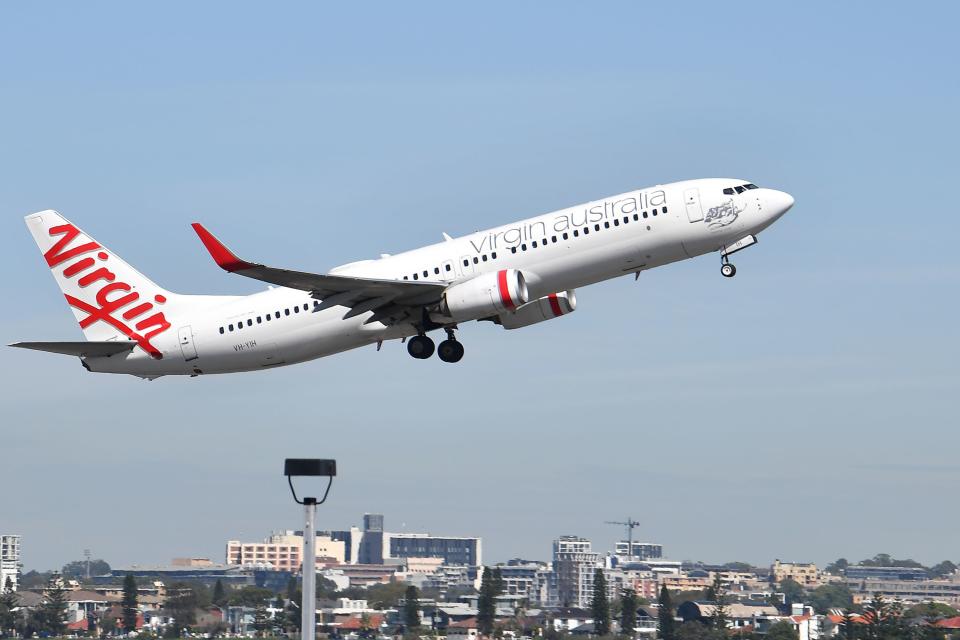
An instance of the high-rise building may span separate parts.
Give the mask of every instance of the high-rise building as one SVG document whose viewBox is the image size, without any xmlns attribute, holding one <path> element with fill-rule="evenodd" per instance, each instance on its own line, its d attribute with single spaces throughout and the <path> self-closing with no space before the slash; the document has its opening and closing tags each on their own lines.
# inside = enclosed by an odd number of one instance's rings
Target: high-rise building
<svg viewBox="0 0 960 640">
<path fill-rule="evenodd" d="M 361 564 L 383 564 L 385 552 L 383 524 L 384 520 L 383 515 L 379 514 L 364 514 L 363 518 L 364 528 L 363 534 L 358 551 L 359 557 L 358 562 Z"/>
<path fill-rule="evenodd" d="M 539 606 L 548 603 L 548 586 L 550 582 L 550 572 L 547 567 L 547 563 L 515 559 L 510 561 L 505 565 L 497 565 L 503 581 L 503 595 L 521 597 L 527 600 L 530 605 Z"/>
<path fill-rule="evenodd" d="M 2 592 L 9 586 L 14 590 L 18 590 L 20 581 L 21 565 L 20 547 L 21 539 L 21 535 L 4 534 L 0 536 L 0 592 Z"/>
<path fill-rule="evenodd" d="M 633 548 L 632 559 L 636 561 L 641 561 L 651 559 L 659 559 L 663 557 L 663 546 L 655 543 L 632 541 Z M 630 557 L 629 548 L 630 544 L 628 541 L 622 540 L 616 543 L 615 554 L 623 559 Z"/>
<path fill-rule="evenodd" d="M 226 547 L 226 565 L 257 565 L 270 564 L 275 570 L 298 572 L 301 568 L 304 541 L 302 532 L 287 531 L 273 534 L 261 542 L 243 542 L 236 540 L 228 541 Z M 317 533 L 316 538 L 316 550 L 317 566 L 322 567 L 330 563 L 342 564 L 345 559 L 345 542 Z"/>
<path fill-rule="evenodd" d="M 451 565 L 477 566 L 482 565 L 481 539 L 476 537 L 462 537 L 434 536 L 422 533 L 387 533 L 387 539 L 388 557 L 393 558 L 441 558 L 444 564 Z"/>
<path fill-rule="evenodd" d="M 553 542 L 553 576 L 550 600 L 552 605 L 586 608 L 590 606 L 593 595 L 593 585 L 595 569 L 603 567 L 601 554 L 592 551 L 590 540 L 575 536 L 562 536 Z"/>
</svg>

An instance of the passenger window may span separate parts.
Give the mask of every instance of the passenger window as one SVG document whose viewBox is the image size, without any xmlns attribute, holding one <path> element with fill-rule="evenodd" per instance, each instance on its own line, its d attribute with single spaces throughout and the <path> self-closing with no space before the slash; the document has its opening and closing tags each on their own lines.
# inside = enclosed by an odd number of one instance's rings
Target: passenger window
<svg viewBox="0 0 960 640">
<path fill-rule="evenodd" d="M 262 323 L 262 319 L 261 316 L 259 316 L 256 318 L 257 324 L 261 324 Z"/>
<path fill-rule="evenodd" d="M 294 313 L 299 313 L 300 310 L 299 305 L 292 308 L 294 309 Z"/>
<path fill-rule="evenodd" d="M 434 270 L 435 275 L 439 275 L 440 271 L 439 267 L 435 267 Z"/>
<path fill-rule="evenodd" d="M 448 272 L 452 270 L 452 268 L 450 264 L 448 263 L 446 264 L 445 265 L 445 270 Z"/>
<path fill-rule="evenodd" d="M 309 307 L 309 304 L 307 303 L 306 302 L 303 306 L 303 310 L 306 311 L 308 311 Z"/>
<path fill-rule="evenodd" d="M 639 219 L 639 214 L 635 213 L 633 216 L 634 221 L 638 221 Z"/>
<path fill-rule="evenodd" d="M 527 246 L 526 244 L 522 244 L 521 247 L 522 251 L 526 251 L 527 250 Z"/>
<path fill-rule="evenodd" d="M 409 280 L 409 276 L 405 276 L 407 275 L 403 276 L 403 280 Z"/>
<path fill-rule="evenodd" d="M 224 334 L 224 328 L 222 327 L 219 328 L 219 333 L 222 334 Z"/>
<path fill-rule="evenodd" d="M 652 210 L 652 215 L 657 217 L 658 211 L 656 208 Z"/>
<path fill-rule="evenodd" d="M 252 326 L 253 322 L 253 320 L 252 319 L 248 319 L 247 322 L 247 327 Z"/>
<path fill-rule="evenodd" d="M 627 224 L 629 221 L 629 216 L 624 216 L 623 219 L 622 218 L 624 224 Z"/>
<path fill-rule="evenodd" d="M 600 226 L 599 224 L 595 224 L 594 228 L 595 229 L 593 230 L 598 232 L 600 230 Z"/>
<path fill-rule="evenodd" d="M 418 280 L 419 278 L 418 274 L 414 273 L 416 274 L 413 274 L 413 278 L 414 280 Z"/>
<path fill-rule="evenodd" d="M 610 228 L 610 224 L 607 220 L 605 223 L 604 221 L 604 228 L 608 229 Z"/>
<path fill-rule="evenodd" d="M 642 215 L 643 215 L 643 218 L 648 218 L 648 212 L 644 211 Z"/>
<path fill-rule="evenodd" d="M 667 208 L 668 207 L 664 206 L 661 209 L 662 213 L 665 214 L 667 213 Z"/>
<path fill-rule="evenodd" d="M 514 254 L 517 252 L 517 248 L 518 247 L 514 246 L 512 247 L 511 248 L 511 253 Z"/>
<path fill-rule="evenodd" d="M 422 273 L 424 278 L 427 278 L 429 273 L 428 270 L 424 270 Z"/>
<path fill-rule="evenodd" d="M 557 236 L 552 236 L 551 239 L 552 242 L 555 243 L 557 242 Z"/>
<path fill-rule="evenodd" d="M 238 331 L 242 329 L 243 328 L 243 324 L 242 321 L 237 323 L 237 329 Z"/>
<path fill-rule="evenodd" d="M 619 219 L 614 219 L 614 226 L 619 226 L 620 222 L 619 223 Z"/>
<path fill-rule="evenodd" d="M 290 311 L 289 308 L 285 308 L 287 309 L 284 309 L 284 314 L 285 316 L 289 316 L 290 315 Z"/>
<path fill-rule="evenodd" d="M 275 318 L 278 319 L 280 318 L 280 311 L 276 311 L 275 314 Z"/>
<path fill-rule="evenodd" d="M 590 231 L 590 228 L 585 226 L 583 230 L 583 233 L 584 235 L 588 235 Z"/>
<path fill-rule="evenodd" d="M 537 248 L 537 245 L 538 247 L 537 241 L 531 241 L 533 242 L 531 244 L 532 248 Z"/>
<path fill-rule="evenodd" d="M 497 257 L 497 256 L 496 252 L 492 252 L 491 255 L 491 259 L 496 259 Z"/>
<path fill-rule="evenodd" d="M 474 256 L 473 258 L 473 262 L 475 265 L 479 263 L 479 261 L 478 257 Z"/>
<path fill-rule="evenodd" d="M 724 188 L 723 190 L 723 194 L 728 195 L 732 195 L 735 193 L 734 192 L 733 188 Z"/>
<path fill-rule="evenodd" d="M 265 317 L 265 318 L 267 322 L 271 321 L 272 316 L 270 315 L 272 314 L 267 314 Z"/>
<path fill-rule="evenodd" d="M 573 232 L 574 237 L 579 237 L 579 231 L 575 229 Z"/>
<path fill-rule="evenodd" d="M 568 233 L 564 232 L 562 235 L 563 240 L 568 240 L 569 238 Z"/>
<path fill-rule="evenodd" d="M 229 324 L 228 328 L 230 332 L 233 332 L 234 330 L 234 326 L 233 324 Z"/>
</svg>

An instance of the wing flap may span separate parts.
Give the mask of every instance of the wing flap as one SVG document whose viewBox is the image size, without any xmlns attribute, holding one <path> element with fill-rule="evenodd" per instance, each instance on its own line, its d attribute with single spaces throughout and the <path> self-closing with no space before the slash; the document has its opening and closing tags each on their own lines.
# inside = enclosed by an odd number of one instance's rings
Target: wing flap
<svg viewBox="0 0 960 640">
<path fill-rule="evenodd" d="M 8 346 L 81 357 L 105 357 L 131 351 L 138 343 L 121 341 L 94 341 L 64 342 L 49 341 L 45 342 L 16 342 Z"/>
</svg>

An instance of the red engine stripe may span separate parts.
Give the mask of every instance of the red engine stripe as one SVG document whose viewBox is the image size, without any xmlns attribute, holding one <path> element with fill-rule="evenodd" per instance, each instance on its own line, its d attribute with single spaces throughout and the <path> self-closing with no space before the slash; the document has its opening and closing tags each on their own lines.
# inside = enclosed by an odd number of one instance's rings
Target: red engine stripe
<svg viewBox="0 0 960 640">
<path fill-rule="evenodd" d="M 562 309 L 559 303 L 557 294 L 549 294 L 548 299 L 551 309 L 555 317 L 563 315 Z"/>
<path fill-rule="evenodd" d="M 513 310 L 516 306 L 510 295 L 506 270 L 502 270 L 498 272 L 498 288 L 501 299 L 501 301 L 507 309 Z"/>
</svg>

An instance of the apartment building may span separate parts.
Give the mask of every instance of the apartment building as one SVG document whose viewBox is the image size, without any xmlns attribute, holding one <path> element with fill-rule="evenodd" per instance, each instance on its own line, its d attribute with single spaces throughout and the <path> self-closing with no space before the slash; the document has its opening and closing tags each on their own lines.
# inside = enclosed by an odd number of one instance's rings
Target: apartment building
<svg viewBox="0 0 960 640">
<path fill-rule="evenodd" d="M 20 552 L 21 536 L 12 534 L 4 534 L 0 536 L 0 592 L 4 591 L 8 585 L 15 591 L 19 589 L 20 575 L 22 566 Z"/>
</svg>

